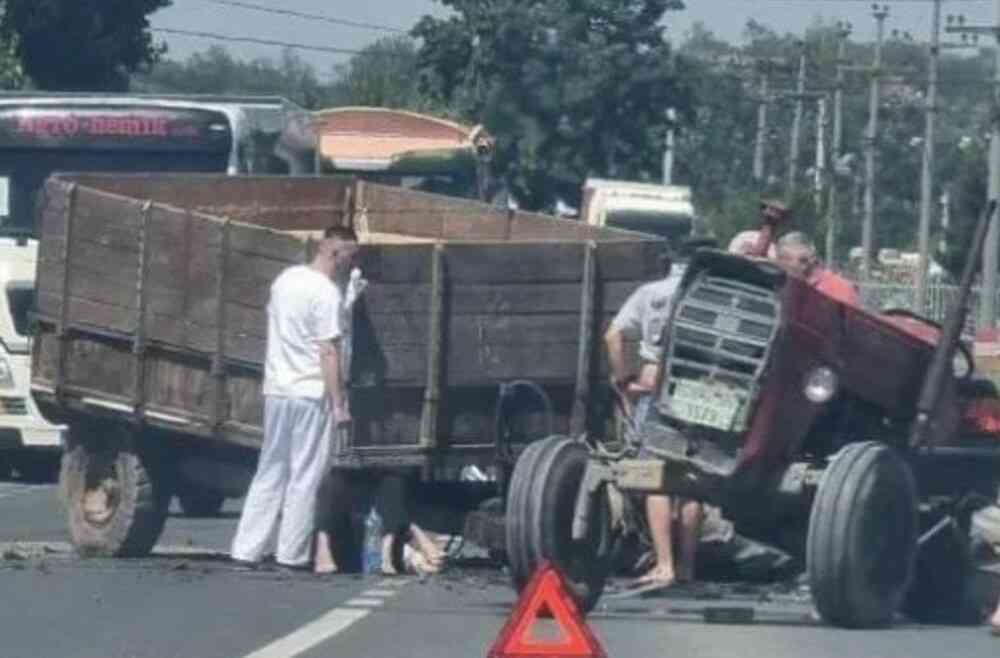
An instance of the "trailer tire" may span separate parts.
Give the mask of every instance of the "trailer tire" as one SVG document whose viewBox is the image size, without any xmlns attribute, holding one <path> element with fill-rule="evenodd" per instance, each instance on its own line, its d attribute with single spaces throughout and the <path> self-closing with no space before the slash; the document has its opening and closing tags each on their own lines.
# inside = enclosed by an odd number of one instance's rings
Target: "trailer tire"
<svg viewBox="0 0 1000 658">
<path fill-rule="evenodd" d="M 601 595 L 612 564 L 612 536 L 607 495 L 598 496 L 598 502 L 591 520 L 590 535 L 584 542 L 572 542 L 571 534 L 576 498 L 589 457 L 588 449 L 579 442 L 564 437 L 552 437 L 530 446 L 522 455 L 515 467 L 507 513 L 507 547 L 515 589 L 522 591 L 538 567 L 545 561 L 553 563 L 561 572 L 579 608 L 585 613 L 592 609 Z"/>
<path fill-rule="evenodd" d="M 187 489 L 178 493 L 178 501 L 185 516 L 197 518 L 215 517 L 220 514 L 225 502 L 225 496 L 219 493 L 198 489 Z"/>
<path fill-rule="evenodd" d="M 137 449 L 131 434 L 123 428 L 102 426 L 99 431 L 87 434 L 95 439 L 72 443 L 63 454 L 60 475 L 60 487 L 67 513 L 70 533 L 77 552 L 84 556 L 140 557 L 148 554 L 157 542 L 165 523 L 170 497 L 166 492 L 164 479 L 155 477 L 147 462 Z"/>
<path fill-rule="evenodd" d="M 848 445 L 824 472 L 812 505 L 807 542 L 807 571 L 816 608 L 823 619 L 836 626 L 851 628 L 874 628 L 890 625 L 911 582 L 917 548 L 918 502 L 916 486 L 909 465 L 890 448 L 877 442 L 864 442 Z"/>
</svg>

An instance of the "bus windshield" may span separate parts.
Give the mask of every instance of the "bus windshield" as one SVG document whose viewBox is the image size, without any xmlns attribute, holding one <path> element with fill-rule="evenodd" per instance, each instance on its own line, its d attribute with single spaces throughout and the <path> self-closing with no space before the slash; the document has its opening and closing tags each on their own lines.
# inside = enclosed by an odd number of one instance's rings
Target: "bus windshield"
<svg viewBox="0 0 1000 658">
<path fill-rule="evenodd" d="M 35 213 L 37 198 L 45 180 L 54 173 L 87 172 L 156 173 L 160 172 L 289 174 L 303 172 L 304 163 L 313 163 L 311 136 L 295 122 L 308 114 L 282 99 L 199 98 L 118 96 L 31 95 L 0 95 L 0 234 L 36 234 Z"/>
</svg>

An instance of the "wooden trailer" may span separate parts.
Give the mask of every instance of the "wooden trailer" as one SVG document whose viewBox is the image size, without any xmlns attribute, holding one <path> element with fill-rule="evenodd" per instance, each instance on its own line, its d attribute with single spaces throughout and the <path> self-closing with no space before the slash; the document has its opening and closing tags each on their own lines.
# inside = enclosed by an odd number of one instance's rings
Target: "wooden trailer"
<svg viewBox="0 0 1000 658">
<path fill-rule="evenodd" d="M 335 177 L 315 178 L 65 174 L 50 178 L 38 203 L 40 238 L 33 362 L 33 393 L 49 413 L 65 418 L 72 425 L 61 476 L 73 541 L 85 553 L 132 555 L 149 552 L 162 529 L 171 495 L 211 510 L 243 492 L 252 474 L 262 434 L 261 376 L 266 339 L 266 306 L 270 283 L 284 267 L 307 260 L 316 237 L 329 225 L 353 226 L 361 239 L 363 271 L 370 284 L 355 310 L 350 395 L 355 423 L 339 445 L 338 458 L 349 464 L 416 469 L 424 482 L 461 482 L 462 469 L 474 465 L 498 477 L 489 487 L 503 487 L 503 461 L 511 462 L 520 442 L 552 432 L 577 434 L 604 424 L 607 405 L 597 404 L 608 378 L 600 338 L 606 324 L 634 287 L 658 276 L 662 241 L 643 235 L 527 213 L 498 211 L 483 204 Z"/>
</svg>

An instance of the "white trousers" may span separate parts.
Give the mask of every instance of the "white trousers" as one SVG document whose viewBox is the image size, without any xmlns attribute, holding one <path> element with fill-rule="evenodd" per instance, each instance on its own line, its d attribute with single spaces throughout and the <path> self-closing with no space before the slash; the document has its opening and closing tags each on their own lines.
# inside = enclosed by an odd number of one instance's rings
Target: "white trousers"
<svg viewBox="0 0 1000 658">
<path fill-rule="evenodd" d="M 233 559 L 250 562 L 260 562 L 277 537 L 276 561 L 291 566 L 304 566 L 310 562 L 311 544 L 315 523 L 316 494 L 327 468 L 330 454 L 332 410 L 325 401 L 301 398 L 285 398 L 266 396 L 265 400 L 264 421 L 264 439 L 256 472 L 245 500 L 240 521 L 231 549 Z"/>
</svg>

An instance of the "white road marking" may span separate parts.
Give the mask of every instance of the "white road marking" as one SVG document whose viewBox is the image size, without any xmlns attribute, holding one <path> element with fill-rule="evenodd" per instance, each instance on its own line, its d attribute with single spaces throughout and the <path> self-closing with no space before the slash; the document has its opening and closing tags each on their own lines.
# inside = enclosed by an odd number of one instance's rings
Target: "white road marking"
<svg viewBox="0 0 1000 658">
<path fill-rule="evenodd" d="M 373 589 L 365 592 L 365 596 L 378 597 L 389 597 L 394 596 L 397 592 L 393 590 L 387 589 Z"/>
<path fill-rule="evenodd" d="M 356 597 L 345 602 L 343 605 L 350 607 L 370 607 L 372 608 L 381 606 L 385 603 L 384 599 L 378 598 Z"/>
<path fill-rule="evenodd" d="M 377 584 L 372 590 L 364 591 L 357 597 L 348 601 L 341 605 L 332 609 L 322 616 L 287 635 L 245 656 L 244 658 L 293 658 L 332 638 L 369 615 L 375 607 L 382 605 L 384 600 L 372 596 L 376 592 L 386 592 L 393 594 L 387 587 L 399 588 L 408 581 L 401 579 L 397 581 L 384 581 Z M 360 605 L 363 601 L 368 607 L 347 607 L 353 605 Z"/>
</svg>

